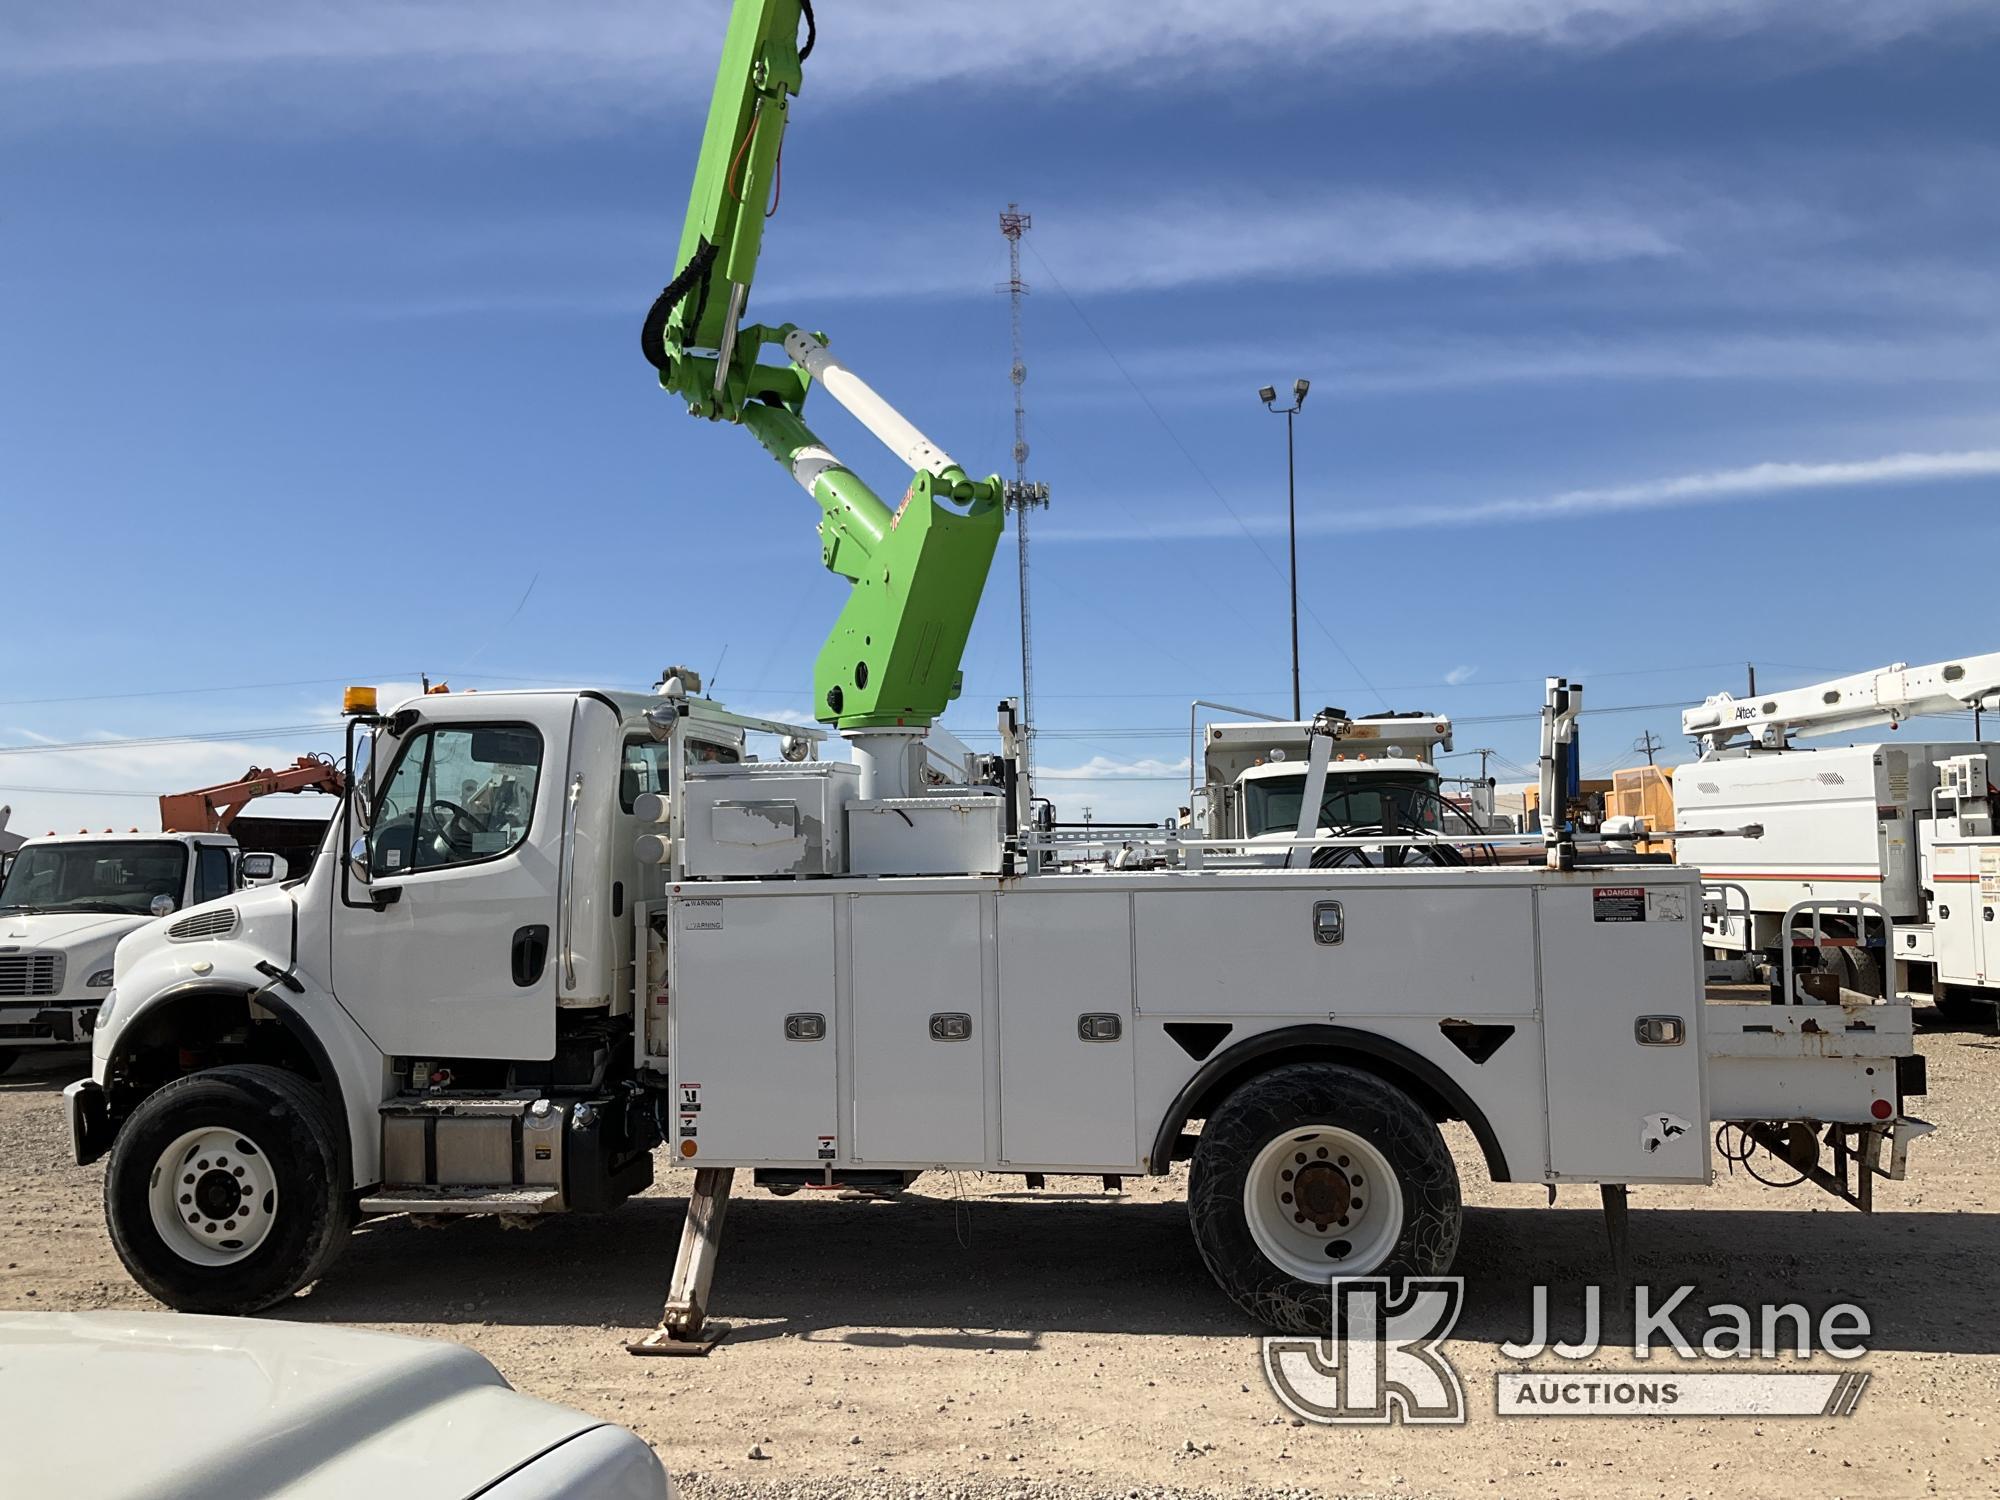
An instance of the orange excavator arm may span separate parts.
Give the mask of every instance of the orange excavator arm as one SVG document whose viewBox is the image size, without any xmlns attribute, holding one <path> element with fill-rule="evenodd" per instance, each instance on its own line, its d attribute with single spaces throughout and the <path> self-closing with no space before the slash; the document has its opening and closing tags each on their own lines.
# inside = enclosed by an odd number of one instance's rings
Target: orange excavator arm
<svg viewBox="0 0 2000 1500">
<path fill-rule="evenodd" d="M 319 791 L 338 796 L 345 792 L 345 776 L 329 757 L 308 755 L 281 769 L 250 768 L 242 777 L 229 783 L 163 796 L 159 802 L 162 832 L 226 832 L 245 805 L 253 799 L 273 793 Z"/>
</svg>

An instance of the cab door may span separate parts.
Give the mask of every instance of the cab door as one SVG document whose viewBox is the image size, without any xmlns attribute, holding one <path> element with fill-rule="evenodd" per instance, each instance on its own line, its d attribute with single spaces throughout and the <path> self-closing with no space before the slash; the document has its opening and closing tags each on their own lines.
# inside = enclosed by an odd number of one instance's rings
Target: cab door
<svg viewBox="0 0 2000 1500">
<path fill-rule="evenodd" d="M 350 882 L 349 897 L 336 906 L 330 966 L 336 997 L 382 1051 L 393 1056 L 547 1060 L 554 1055 L 559 968 L 561 870 L 566 851 L 567 775 L 573 697 L 495 699 L 490 716 L 470 717 L 483 704 L 455 698 L 451 717 L 425 717 L 385 748 L 394 756 L 376 784 L 373 819 L 357 856 L 365 856 L 369 880 Z"/>
</svg>

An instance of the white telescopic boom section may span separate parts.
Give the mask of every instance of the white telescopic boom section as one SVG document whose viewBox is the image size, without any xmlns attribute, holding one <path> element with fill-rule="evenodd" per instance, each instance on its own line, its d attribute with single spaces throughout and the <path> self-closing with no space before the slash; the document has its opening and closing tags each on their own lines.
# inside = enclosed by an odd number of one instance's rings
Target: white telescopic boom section
<svg viewBox="0 0 2000 1500">
<path fill-rule="evenodd" d="M 1741 702 L 1725 692 L 1683 712 L 1683 732 L 1717 750 L 1741 735 L 1770 748 L 1780 748 L 1791 734 L 1827 734 L 1897 723 L 1919 715 L 2000 708 L 2000 652 L 1914 667 L 1903 663 Z"/>
<path fill-rule="evenodd" d="M 955 461 L 921 432 L 876 391 L 831 354 L 817 339 L 802 330 L 795 330 L 783 340 L 787 354 L 827 392 L 912 469 L 939 475 L 957 466 Z"/>
</svg>

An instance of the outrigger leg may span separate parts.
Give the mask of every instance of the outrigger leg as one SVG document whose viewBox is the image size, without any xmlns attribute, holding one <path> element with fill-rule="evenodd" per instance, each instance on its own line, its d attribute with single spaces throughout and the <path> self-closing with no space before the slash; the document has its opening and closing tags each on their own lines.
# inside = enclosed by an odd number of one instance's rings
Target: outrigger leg
<svg viewBox="0 0 2000 1500">
<path fill-rule="evenodd" d="M 1632 1283 L 1628 1215 L 1628 1186 L 1622 1183 L 1606 1183 L 1601 1185 L 1602 1200 L 1612 1275 L 1619 1301 L 1623 1303 L 1631 1295 Z"/>
<path fill-rule="evenodd" d="M 718 1257 L 734 1169 L 698 1169 L 661 1323 L 643 1339 L 625 1345 L 630 1354 L 653 1356 L 705 1355 L 727 1334 L 726 1324 L 707 1325 L 708 1298 Z"/>
</svg>

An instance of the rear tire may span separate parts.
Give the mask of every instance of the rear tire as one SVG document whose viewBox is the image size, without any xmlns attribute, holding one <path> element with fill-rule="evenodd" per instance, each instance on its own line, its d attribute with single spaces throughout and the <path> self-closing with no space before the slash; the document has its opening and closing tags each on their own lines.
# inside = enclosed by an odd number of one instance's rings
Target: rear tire
<svg viewBox="0 0 2000 1500">
<path fill-rule="evenodd" d="M 1933 1004 L 1940 1017 L 1949 1024 L 1957 1026 L 1993 1025 L 1996 1019 L 1996 1005 L 1989 992 L 1969 990 L 1950 986 L 1941 986 L 1933 996 Z"/>
<path fill-rule="evenodd" d="M 1434 1276 L 1450 1269 L 1463 1222 L 1456 1166 L 1434 1122 L 1405 1092 L 1375 1076 L 1344 1064 L 1304 1063 L 1282 1066 L 1241 1085 L 1206 1121 L 1190 1168 L 1189 1209 L 1194 1238 L 1204 1263 L 1232 1301 L 1254 1320 L 1280 1331 L 1325 1336 L 1331 1327 L 1331 1278 Z"/>
<path fill-rule="evenodd" d="M 336 1145 L 341 1125 L 325 1097 L 307 1079 L 271 1066 L 231 1066 L 199 1072 L 167 1084 L 142 1102 L 118 1134 L 105 1180 L 106 1213 L 113 1245 L 136 1282 L 159 1301 L 184 1312 L 244 1314 L 270 1307 L 319 1276 L 343 1249 L 354 1220 L 353 1200 Z"/>
</svg>

